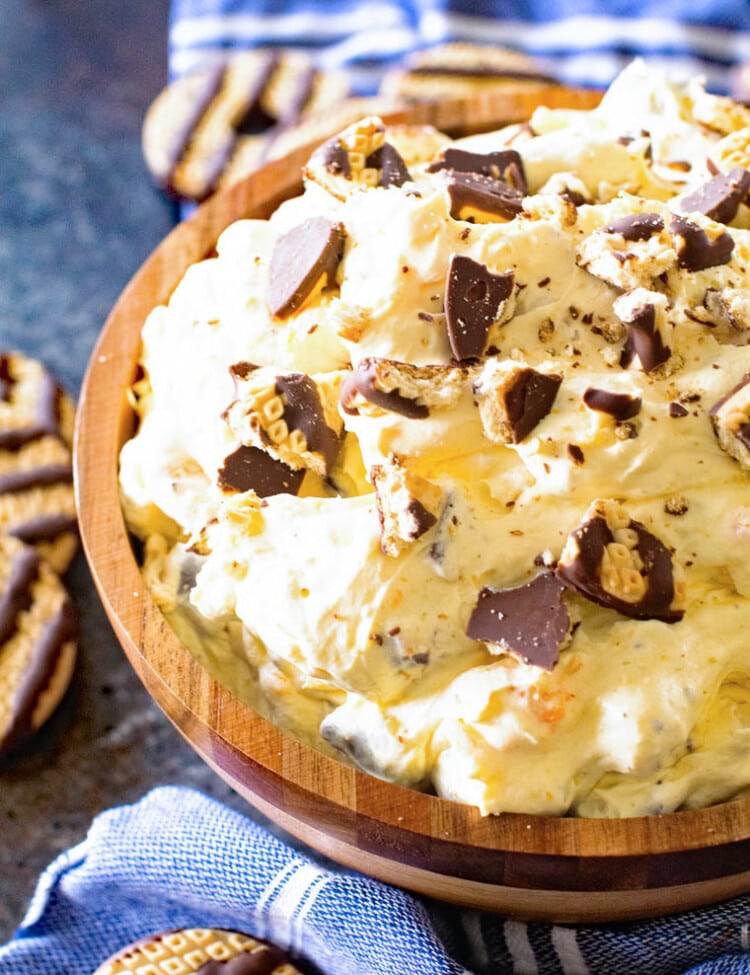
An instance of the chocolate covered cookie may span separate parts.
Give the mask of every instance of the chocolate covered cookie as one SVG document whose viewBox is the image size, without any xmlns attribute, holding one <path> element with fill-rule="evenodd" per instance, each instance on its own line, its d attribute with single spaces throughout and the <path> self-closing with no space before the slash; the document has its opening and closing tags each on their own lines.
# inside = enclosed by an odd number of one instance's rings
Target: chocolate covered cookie
<svg viewBox="0 0 750 975">
<path fill-rule="evenodd" d="M 71 449 L 74 419 L 74 404 L 44 365 L 17 352 L 0 352 L 0 534 L 10 535 L 36 548 L 57 572 L 64 572 L 79 547 L 73 485 Z"/>
<path fill-rule="evenodd" d="M 142 133 L 142 147 L 147 166 L 157 184 L 171 196 L 188 201 L 202 201 L 218 188 L 251 171 L 265 161 L 270 130 L 287 130 L 307 117 L 338 103 L 347 96 L 350 85 L 342 73 L 320 71 L 302 51 L 255 49 L 236 53 L 221 64 L 198 69 L 169 84 L 153 101 L 145 116 Z"/>
<path fill-rule="evenodd" d="M 286 953 L 272 944 L 232 930 L 201 928 L 187 928 L 148 936 L 122 949 L 102 964 L 93 975 L 122 975 L 141 972 L 150 975 L 172 975 L 179 972 L 183 975 L 300 975 L 301 971 Z"/>
<path fill-rule="evenodd" d="M 62 699 L 72 677 L 77 651 L 77 625 L 73 604 L 58 576 L 33 548 L 10 536 L 0 536 L 0 757 L 13 751 L 36 733 L 52 714 Z"/>
</svg>

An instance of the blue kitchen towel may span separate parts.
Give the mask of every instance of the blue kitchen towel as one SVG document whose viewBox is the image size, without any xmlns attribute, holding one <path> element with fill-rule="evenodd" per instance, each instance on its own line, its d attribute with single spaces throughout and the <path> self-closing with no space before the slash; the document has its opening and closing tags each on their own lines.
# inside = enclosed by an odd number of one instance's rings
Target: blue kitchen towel
<svg viewBox="0 0 750 975">
<path fill-rule="evenodd" d="M 679 72 L 703 75 L 710 89 L 723 94 L 728 87 L 728 67 L 750 61 L 750 2 L 744 0 L 498 0 L 243 0 L 171 0 L 169 67 L 173 78 L 198 65 L 225 57 L 229 50 L 251 46 L 279 45 L 303 48 L 314 54 L 321 66 L 349 69 L 356 93 L 374 93 L 384 69 L 413 50 L 450 41 L 494 44 L 526 52 L 536 57 L 564 83 L 604 87 L 636 54 Z"/>
<path fill-rule="evenodd" d="M 524 922 L 432 902 L 349 871 L 327 869 L 245 816 L 192 789 L 163 785 L 134 804 L 105 811 L 95 819 L 85 841 L 58 857 L 42 876 L 26 917 L 12 940 L 0 950 L 0 975 L 89 975 L 111 954 L 144 935 L 181 927 L 230 927 L 268 939 L 315 964 L 324 975 L 635 975 L 749 975 L 750 964 L 750 896 L 662 920 L 578 927 Z"/>
</svg>

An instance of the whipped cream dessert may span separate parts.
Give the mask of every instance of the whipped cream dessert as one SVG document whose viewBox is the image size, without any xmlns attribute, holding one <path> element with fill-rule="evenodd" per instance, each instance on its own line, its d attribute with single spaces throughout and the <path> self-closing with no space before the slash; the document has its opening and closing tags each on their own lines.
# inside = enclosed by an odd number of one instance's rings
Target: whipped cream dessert
<svg viewBox="0 0 750 975">
<path fill-rule="evenodd" d="M 121 495 L 128 528 L 143 541 L 145 578 L 160 608 L 195 655 L 231 691 L 302 740 L 380 777 L 497 813 L 630 817 L 708 805 L 739 795 L 750 779 L 750 111 L 635 60 L 591 112 L 538 109 L 528 123 L 456 142 L 429 130 L 390 129 L 367 117 L 316 149 L 305 170 L 304 192 L 265 220 L 241 220 L 223 231 L 214 256 L 191 267 L 165 305 L 153 309 L 142 329 L 142 373 L 130 392 L 140 424 L 121 452 Z"/>
</svg>

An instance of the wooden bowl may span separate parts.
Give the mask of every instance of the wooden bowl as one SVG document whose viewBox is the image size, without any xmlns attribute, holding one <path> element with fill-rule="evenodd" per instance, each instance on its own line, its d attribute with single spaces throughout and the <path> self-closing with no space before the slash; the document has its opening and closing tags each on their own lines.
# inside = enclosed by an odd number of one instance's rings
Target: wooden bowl
<svg viewBox="0 0 750 975">
<path fill-rule="evenodd" d="M 201 757 L 245 799 L 290 834 L 342 864 L 393 884 L 458 904 L 499 911 L 515 916 L 563 921 L 608 921 L 658 915 L 699 906 L 750 890 L 750 798 L 701 810 L 621 820 L 553 818 L 514 814 L 482 817 L 474 808 L 389 784 L 312 750 L 246 707 L 215 681 L 175 636 L 145 589 L 119 508 L 117 478 L 119 448 L 132 431 L 133 419 L 124 394 L 135 373 L 141 325 L 151 308 L 167 299 L 188 266 L 210 253 L 220 232 L 235 219 L 247 216 L 264 217 L 300 189 L 299 173 L 310 146 L 271 164 L 209 201 L 167 237 L 129 283 L 114 308 L 94 349 L 80 397 L 75 446 L 76 492 L 83 544 L 101 599 L 122 646 L 148 691 Z M 537 102 L 591 107 L 595 94 L 550 88 L 517 97 L 486 96 L 480 102 L 422 105 L 396 121 L 432 122 L 447 130 L 470 132 L 527 116 Z"/>
</svg>

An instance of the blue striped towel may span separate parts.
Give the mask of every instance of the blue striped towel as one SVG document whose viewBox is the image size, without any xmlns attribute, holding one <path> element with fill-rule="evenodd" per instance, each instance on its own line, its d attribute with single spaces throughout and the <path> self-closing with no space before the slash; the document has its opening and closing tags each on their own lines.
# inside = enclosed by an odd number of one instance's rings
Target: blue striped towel
<svg viewBox="0 0 750 975">
<path fill-rule="evenodd" d="M 95 818 L 86 840 L 59 857 L 42 876 L 26 917 L 10 944 L 0 948 L 0 975 L 87 975 L 118 949 L 147 934 L 181 927 L 229 927 L 270 940 L 317 965 L 324 975 L 661 975 L 734 975 L 750 973 L 750 896 L 666 919 L 605 926 L 564 926 L 538 922 L 529 924 L 432 902 L 349 871 L 329 870 L 244 816 L 191 789 L 163 785 L 135 804 L 111 809 Z"/>
<path fill-rule="evenodd" d="M 750 60 L 750 4 L 745 0 L 549 0 L 291 0 L 172 0 L 168 61 L 172 78 L 226 55 L 227 51 L 248 46 L 285 45 L 309 50 L 321 67 L 349 69 L 355 92 L 362 94 L 374 93 L 384 69 L 414 50 L 449 41 L 487 43 L 512 48 L 535 56 L 563 83 L 603 87 L 637 54 L 677 71 L 703 74 L 710 89 L 723 94 L 728 86 L 728 68 Z"/>
</svg>

